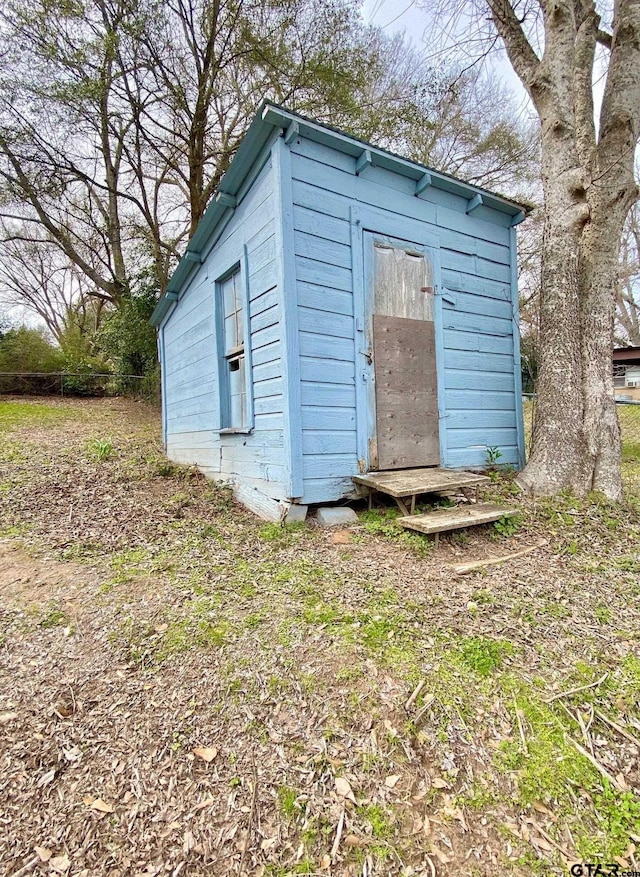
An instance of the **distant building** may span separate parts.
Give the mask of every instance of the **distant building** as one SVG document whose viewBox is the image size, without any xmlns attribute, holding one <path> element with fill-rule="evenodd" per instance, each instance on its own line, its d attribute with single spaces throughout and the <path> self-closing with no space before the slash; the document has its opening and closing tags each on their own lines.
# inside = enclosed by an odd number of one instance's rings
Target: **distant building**
<svg viewBox="0 0 640 877">
<path fill-rule="evenodd" d="M 614 348 L 613 355 L 614 383 L 616 399 L 622 401 L 640 401 L 640 347 Z"/>
</svg>

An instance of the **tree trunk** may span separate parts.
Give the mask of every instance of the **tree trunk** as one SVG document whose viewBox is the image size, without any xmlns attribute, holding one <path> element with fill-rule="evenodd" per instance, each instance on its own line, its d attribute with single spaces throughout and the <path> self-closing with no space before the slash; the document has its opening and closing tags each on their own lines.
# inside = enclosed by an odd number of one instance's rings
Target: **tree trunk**
<svg viewBox="0 0 640 877">
<path fill-rule="evenodd" d="M 620 432 L 614 396 L 612 361 L 618 252 L 624 221 L 632 194 L 614 178 L 583 186 L 572 143 L 563 140 L 553 129 L 543 135 L 543 182 L 545 190 L 545 220 L 540 317 L 540 356 L 532 455 L 518 480 L 522 487 L 538 494 L 550 495 L 567 488 L 581 497 L 595 490 L 616 501 L 622 498 L 620 470 Z"/>
<path fill-rule="evenodd" d="M 544 26 L 543 56 L 534 50 L 512 0 L 487 0 L 496 28 L 503 39 L 512 64 L 531 97 L 540 118 L 545 220 L 540 301 L 540 346 L 537 403 L 531 458 L 517 481 L 530 492 L 551 495 L 567 488 L 581 497 L 595 490 L 618 502 L 622 497 L 620 432 L 614 397 L 612 354 L 613 348 L 617 262 L 625 218 L 638 193 L 633 176 L 634 153 L 640 131 L 640 1 L 620 0 L 614 4 L 613 33 L 602 31 L 594 0 L 537 0 Z M 594 121 L 593 76 L 597 42 L 608 47 L 609 57 L 598 130 Z"/>
</svg>

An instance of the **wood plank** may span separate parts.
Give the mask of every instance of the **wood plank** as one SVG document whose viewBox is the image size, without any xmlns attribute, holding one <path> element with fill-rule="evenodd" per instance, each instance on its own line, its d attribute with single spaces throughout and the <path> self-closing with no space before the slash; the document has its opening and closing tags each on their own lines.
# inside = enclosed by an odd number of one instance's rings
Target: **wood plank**
<svg viewBox="0 0 640 877">
<path fill-rule="evenodd" d="M 443 469 L 433 467 L 392 471 L 370 472 L 365 475 L 353 476 L 352 480 L 356 483 L 371 488 L 377 492 L 386 493 L 393 497 L 402 497 L 436 492 L 483 484 L 490 481 L 487 476 L 468 472 Z"/>
<path fill-rule="evenodd" d="M 452 508 L 441 508 L 424 514 L 401 517 L 396 520 L 405 528 L 412 529 L 427 534 L 438 533 L 488 523 L 517 514 L 517 510 L 491 503 L 480 503 Z"/>
<path fill-rule="evenodd" d="M 373 319 L 376 407 L 376 433 L 378 449 L 378 464 L 384 468 L 403 468 L 422 465 L 427 466 L 440 463 L 439 428 L 435 352 L 434 324 L 429 321 L 377 315 Z"/>
</svg>

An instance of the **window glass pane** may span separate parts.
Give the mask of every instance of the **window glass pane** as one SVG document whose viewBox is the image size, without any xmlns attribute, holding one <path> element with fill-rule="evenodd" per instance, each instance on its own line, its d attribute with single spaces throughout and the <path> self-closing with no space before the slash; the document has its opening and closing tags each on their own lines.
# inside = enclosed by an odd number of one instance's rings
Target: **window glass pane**
<svg viewBox="0 0 640 877">
<path fill-rule="evenodd" d="M 226 317 L 234 313 L 236 309 L 236 302 L 235 293 L 234 276 L 223 282 L 222 286 L 224 309 L 224 315 Z"/>
<path fill-rule="evenodd" d="M 239 308 L 236 312 L 236 345 L 242 345 L 244 342 L 244 325 L 243 312 L 241 304 Z"/>
<path fill-rule="evenodd" d="M 229 384 L 230 400 L 229 410 L 231 427 L 241 428 L 245 426 L 246 422 L 246 402 L 245 379 L 245 361 L 243 356 L 229 362 L 230 369 L 229 372 Z"/>
<path fill-rule="evenodd" d="M 222 295 L 225 325 L 224 337 L 225 341 L 225 353 L 227 354 L 232 350 L 243 345 L 244 339 L 243 293 L 240 281 L 240 272 L 237 272 L 222 283 Z"/>
<path fill-rule="evenodd" d="M 235 310 L 242 311 L 243 305 L 243 294 L 240 281 L 240 273 L 238 272 L 233 276 L 235 295 Z"/>
<path fill-rule="evenodd" d="M 225 318 L 224 325 L 225 354 L 233 349 L 236 345 L 236 340 L 235 313 Z"/>
<path fill-rule="evenodd" d="M 221 359 L 220 387 L 224 417 L 223 428 L 246 429 L 248 424 L 248 400 L 246 390 L 246 367 L 243 353 L 244 347 L 245 305 L 244 298 L 245 292 L 241 276 L 241 271 L 237 271 L 219 284 L 219 301 L 220 311 L 218 315 L 222 337 L 223 349 L 220 353 Z"/>
</svg>

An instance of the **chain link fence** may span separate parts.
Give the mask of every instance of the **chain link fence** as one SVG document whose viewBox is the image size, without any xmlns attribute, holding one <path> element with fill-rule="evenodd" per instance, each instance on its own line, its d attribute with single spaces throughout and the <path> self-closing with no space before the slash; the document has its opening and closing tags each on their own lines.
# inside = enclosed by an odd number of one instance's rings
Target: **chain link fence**
<svg viewBox="0 0 640 877">
<path fill-rule="evenodd" d="M 628 488 L 640 494 L 640 402 L 617 400 L 616 405 L 621 430 L 622 446 L 622 459 L 623 475 Z M 527 456 L 530 452 L 531 446 L 533 421 L 535 413 L 535 396 L 531 394 L 524 394 L 523 399 L 526 447 Z"/>
<path fill-rule="evenodd" d="M 158 402 L 159 396 L 159 389 L 155 376 L 117 375 L 110 373 L 72 372 L 26 372 L 20 373 L 0 372 L 0 394 L 78 396 L 104 397 L 109 396 L 126 395 Z"/>
</svg>

